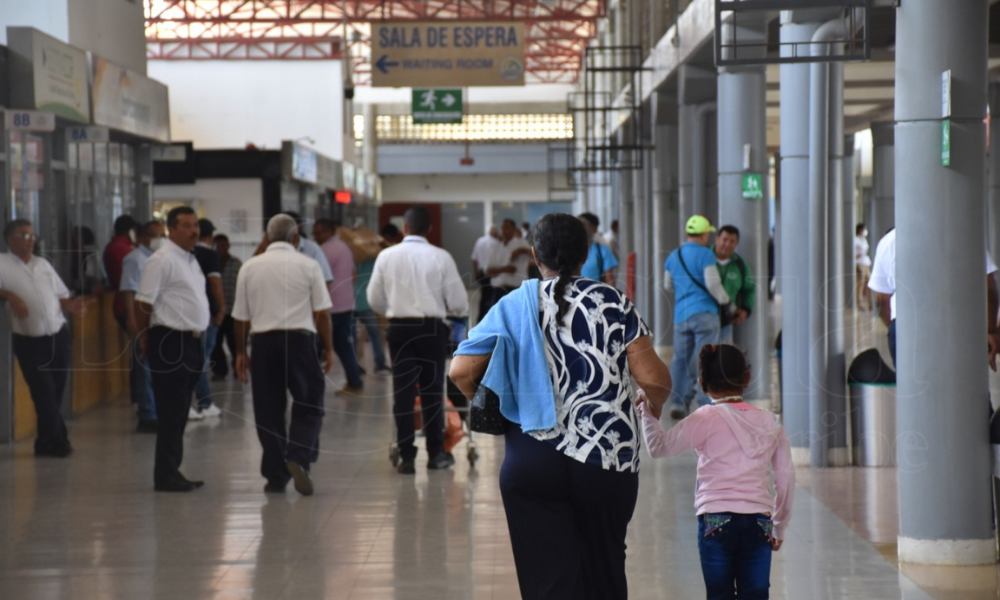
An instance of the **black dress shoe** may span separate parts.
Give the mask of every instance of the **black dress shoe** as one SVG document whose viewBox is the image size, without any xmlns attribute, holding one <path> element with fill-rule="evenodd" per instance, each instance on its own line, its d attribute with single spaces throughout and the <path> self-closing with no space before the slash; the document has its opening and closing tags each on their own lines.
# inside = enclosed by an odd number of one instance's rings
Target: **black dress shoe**
<svg viewBox="0 0 1000 600">
<path fill-rule="evenodd" d="M 202 486 L 204 482 L 196 481 L 190 481 L 180 475 L 178 475 L 165 481 L 155 483 L 154 490 L 160 492 L 190 492 Z"/>
<path fill-rule="evenodd" d="M 314 486 L 308 471 L 301 465 L 297 462 L 288 460 L 287 465 L 289 472 L 292 476 L 295 490 L 302 495 L 309 496 L 314 493 Z"/>
<path fill-rule="evenodd" d="M 136 433 L 157 433 L 157 420 L 140 420 L 137 425 L 136 429 Z"/>
<path fill-rule="evenodd" d="M 401 474 L 408 475 L 412 475 L 416 473 L 415 467 L 415 463 L 414 459 L 402 459 L 402 460 L 397 467 L 397 472 Z"/>
<path fill-rule="evenodd" d="M 195 489 L 199 488 L 204 486 L 204 481 L 200 480 L 189 480 L 181 474 L 179 472 L 178 475 L 181 479 L 194 486 Z"/>
<path fill-rule="evenodd" d="M 281 494 L 285 493 L 286 489 L 286 485 L 280 485 L 271 483 L 267 483 L 264 487 L 264 492 L 270 494 Z"/>
<path fill-rule="evenodd" d="M 40 457 L 48 457 L 63 458 L 69 456 L 73 451 L 70 442 L 66 441 L 61 443 L 36 443 L 34 449 L 35 456 Z"/>
<path fill-rule="evenodd" d="M 428 461 L 427 468 L 432 470 L 443 469 L 447 469 L 455 464 L 455 460 L 452 454 L 447 452 L 440 452 Z"/>
</svg>

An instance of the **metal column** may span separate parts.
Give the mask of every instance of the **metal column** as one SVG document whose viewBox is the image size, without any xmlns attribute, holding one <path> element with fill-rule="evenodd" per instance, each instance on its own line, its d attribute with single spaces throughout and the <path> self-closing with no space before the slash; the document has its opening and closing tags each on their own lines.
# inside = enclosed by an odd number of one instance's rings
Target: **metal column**
<svg viewBox="0 0 1000 600">
<path fill-rule="evenodd" d="M 658 351 L 672 345 L 673 325 L 673 299 L 663 288 L 663 266 L 669 253 L 680 244 L 680 216 L 678 204 L 678 138 L 677 107 L 657 93 L 654 97 L 655 115 L 653 164 L 654 168 L 652 217 L 653 255 L 651 266 L 653 271 L 654 317 L 654 344 Z"/>
<path fill-rule="evenodd" d="M 872 122 L 871 127 L 873 141 L 872 192 L 869 229 L 872 256 L 879 240 L 891 229 L 895 226 L 895 197 L 894 122 Z"/>
<path fill-rule="evenodd" d="M 781 194 L 779 253 L 781 262 L 777 266 L 782 298 L 782 421 L 791 444 L 793 460 L 797 465 L 809 464 L 809 362 L 808 312 L 811 301 L 808 286 L 809 265 L 807 252 L 809 236 L 805 225 L 809 220 L 808 190 L 809 182 L 809 64 L 785 64 L 780 66 L 780 135 L 781 153 L 780 176 Z M 780 34 L 781 42 L 809 42 L 820 23 L 795 23 L 789 13 L 783 13 Z M 782 46 L 782 53 L 792 52 L 787 46 Z"/>
<path fill-rule="evenodd" d="M 1000 83 L 992 82 L 989 87 L 990 126 L 989 137 L 989 172 L 988 177 L 989 185 L 987 219 L 987 240 L 988 248 L 995 261 L 1000 257 Z"/>
<path fill-rule="evenodd" d="M 959 565 L 984 564 L 997 562 L 992 516 L 991 455 L 987 426 L 988 392 L 986 349 L 985 232 L 983 227 L 985 130 L 983 123 L 987 98 L 987 58 L 988 0 L 944 2 L 918 0 L 903 3 L 897 8 L 895 134 L 900 143 L 896 152 L 897 226 L 896 251 L 898 376 L 897 447 L 900 524 L 898 555 L 901 562 Z M 950 166 L 943 166 L 942 73 L 951 73 L 950 116 Z"/>
<path fill-rule="evenodd" d="M 648 166 L 648 157 L 644 156 L 643 169 L 634 169 L 626 174 L 632 178 L 633 232 L 633 241 L 632 250 L 636 254 L 635 283 L 635 294 L 633 300 L 641 315 L 652 315 L 646 300 L 646 282 L 643 277 L 649 257 L 645 250 L 647 240 L 648 220 L 648 215 L 650 203 L 648 195 L 648 179 L 645 171 Z M 622 252 L 620 257 L 618 271 L 627 276 L 628 254 Z M 632 136 L 636 144 L 642 143 L 642 132 L 638 131 L 633 127 Z M 605 227 L 610 227 L 610 222 Z"/>
<path fill-rule="evenodd" d="M 718 155 L 719 224 L 733 224 L 741 230 L 737 253 L 743 257 L 758 282 L 755 307 L 749 319 L 734 329 L 734 343 L 746 351 L 753 370 L 751 383 L 744 396 L 751 400 L 769 400 L 771 395 L 770 378 L 770 349 L 768 329 L 767 260 L 768 234 L 768 160 L 766 142 L 766 74 L 764 66 L 720 69 L 718 76 Z M 748 173 L 760 174 L 764 187 L 761 199 L 744 199 L 742 195 L 743 176 Z M 762 18 L 758 28 L 741 23 L 739 35 L 741 40 L 756 38 L 766 41 L 766 28 Z"/>
<path fill-rule="evenodd" d="M 855 307 L 854 301 L 856 286 L 856 269 L 854 262 L 853 242 L 855 234 L 856 220 L 855 214 L 856 208 L 856 190 L 854 140 L 854 134 L 844 136 L 843 142 L 842 191 L 843 206 L 842 257 L 846 278 L 844 284 L 845 307 Z"/>
</svg>

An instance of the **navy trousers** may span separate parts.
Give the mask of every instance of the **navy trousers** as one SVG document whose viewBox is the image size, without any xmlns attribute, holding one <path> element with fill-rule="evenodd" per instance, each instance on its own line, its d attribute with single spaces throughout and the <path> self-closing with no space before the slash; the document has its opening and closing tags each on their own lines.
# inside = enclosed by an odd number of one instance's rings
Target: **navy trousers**
<svg viewBox="0 0 1000 600">
<path fill-rule="evenodd" d="M 157 432 L 154 473 L 154 483 L 161 484 L 168 482 L 178 474 L 183 457 L 183 438 L 193 393 L 204 367 L 204 358 L 201 339 L 188 332 L 175 330 L 159 326 L 149 328 L 146 354 L 151 372 L 154 395 L 156 400 Z"/>
<path fill-rule="evenodd" d="M 253 404 L 258 437 L 262 447 L 261 474 L 273 485 L 281 487 L 287 484 L 290 477 L 285 461 L 294 461 L 307 470 L 318 459 L 320 435 L 324 413 L 325 377 L 315 351 L 316 335 L 303 331 L 271 331 L 253 334 L 251 361 Z M 292 395 L 291 423 L 286 426 L 287 393 Z"/>
<path fill-rule="evenodd" d="M 414 416 L 416 396 L 419 388 L 424 433 L 429 457 L 433 457 L 443 451 L 444 427 L 443 400 L 445 388 L 445 375 L 444 371 L 448 334 L 448 329 L 441 319 L 391 319 L 387 335 L 393 367 L 394 414 L 396 423 L 397 437 L 401 457 L 406 460 L 413 460 L 418 452 L 414 444 L 415 429 Z"/>
<path fill-rule="evenodd" d="M 12 348 L 30 392 L 31 397 L 37 416 L 37 435 L 35 445 L 36 451 L 57 450 L 69 445 L 67 428 L 61 413 L 62 401 L 71 363 L 70 354 L 71 339 L 68 328 L 64 326 L 59 332 L 51 336 L 31 337 L 13 334 Z"/>
<path fill-rule="evenodd" d="M 634 512 L 638 489 L 638 474 L 609 471 L 571 459 L 547 442 L 538 441 L 522 432 L 518 426 L 512 424 L 506 435 L 506 452 L 500 475 L 500 488 L 508 523 L 520 591 L 524 600 L 625 600 L 628 596 L 625 568 L 627 527 Z"/>
</svg>

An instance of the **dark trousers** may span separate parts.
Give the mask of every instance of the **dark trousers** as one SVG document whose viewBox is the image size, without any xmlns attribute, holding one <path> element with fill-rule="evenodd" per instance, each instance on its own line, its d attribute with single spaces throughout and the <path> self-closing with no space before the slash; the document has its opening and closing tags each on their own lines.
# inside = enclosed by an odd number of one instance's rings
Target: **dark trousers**
<svg viewBox="0 0 1000 600">
<path fill-rule="evenodd" d="M 71 341 L 69 329 L 65 326 L 53 336 L 30 337 L 14 334 L 12 347 L 25 380 L 28 386 L 37 417 L 37 432 L 35 444 L 35 450 L 61 449 L 69 444 L 67 428 L 61 412 L 62 402 L 71 363 L 70 353 Z"/>
<path fill-rule="evenodd" d="M 320 434 L 324 413 L 325 377 L 315 351 L 315 334 L 302 331 L 271 331 L 253 335 L 251 361 L 253 404 L 258 437 L 263 449 L 261 473 L 272 485 L 285 486 L 290 477 L 285 461 L 294 461 L 306 469 L 318 459 Z M 285 419 L 288 392 L 292 395 L 291 423 L 287 428 Z"/>
<path fill-rule="evenodd" d="M 512 425 L 505 436 L 506 453 L 500 474 L 500 488 L 506 514 L 521 595 L 524 600 L 625 600 L 628 595 L 625 567 L 626 550 L 625 537 L 635 506 L 638 488 L 638 474 L 609 471 L 571 459 L 551 445 L 524 434 L 517 425 Z"/>
<path fill-rule="evenodd" d="M 769 536 L 773 525 L 772 520 L 762 514 L 710 513 L 698 516 L 698 545 L 708 600 L 766 600 L 769 596 L 769 580 L 772 552 Z"/>
<path fill-rule="evenodd" d="M 896 320 L 894 319 L 889 323 L 887 337 L 889 350 L 893 363 L 893 368 L 898 369 L 897 357 L 896 332 Z"/>
<path fill-rule="evenodd" d="M 406 460 L 413 460 L 418 452 L 414 444 L 415 428 L 414 419 L 415 399 L 419 388 L 423 426 L 429 458 L 443 451 L 444 426 L 443 401 L 445 381 L 444 372 L 448 334 L 448 328 L 440 319 L 391 319 L 387 334 L 393 368 L 394 415 L 396 423 L 397 437 L 401 457 Z"/>
<path fill-rule="evenodd" d="M 496 302 L 495 297 L 495 288 L 488 284 L 489 279 L 487 278 L 485 283 L 481 286 L 480 293 L 478 320 L 481 321 Z"/>
<path fill-rule="evenodd" d="M 345 371 L 348 385 L 353 388 L 362 388 L 363 386 L 356 354 L 353 342 L 353 310 L 339 313 L 331 313 L 332 337 L 333 348 Z"/>
<path fill-rule="evenodd" d="M 234 324 L 233 319 L 231 315 L 227 315 L 224 319 L 218 331 L 215 344 L 210 356 L 213 374 L 219 377 L 226 377 L 229 372 L 229 364 L 226 357 L 224 346 L 228 346 L 231 359 L 231 363 L 235 372 L 235 358 L 236 354 L 235 349 L 236 346 Z"/>
<path fill-rule="evenodd" d="M 190 333 L 159 326 L 149 328 L 146 353 L 152 376 L 154 395 L 156 399 L 157 431 L 154 472 L 154 483 L 163 484 L 178 475 L 183 456 L 183 438 L 194 389 L 201 375 L 204 364 L 204 358 L 201 340 Z"/>
</svg>

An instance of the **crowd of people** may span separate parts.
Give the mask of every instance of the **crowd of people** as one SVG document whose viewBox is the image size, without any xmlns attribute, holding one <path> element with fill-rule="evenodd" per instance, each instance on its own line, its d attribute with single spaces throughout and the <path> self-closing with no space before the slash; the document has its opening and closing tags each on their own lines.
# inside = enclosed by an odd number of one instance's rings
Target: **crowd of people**
<svg viewBox="0 0 1000 600">
<path fill-rule="evenodd" d="M 740 232 L 731 224 L 719 229 L 713 250 L 708 247 L 712 223 L 698 214 L 686 221 L 687 240 L 665 262 L 665 287 L 675 293 L 675 357 L 669 370 L 654 350 L 651 333 L 632 301 L 616 288 L 617 232 L 603 239 L 597 216 L 554 213 L 528 228 L 508 219 L 477 243 L 471 259 L 483 296 L 478 323 L 454 353 L 449 374 L 454 386 L 470 401 L 483 386 L 497 395 L 505 428 L 506 453 L 499 478 L 523 598 L 626 598 L 625 538 L 638 495 L 641 439 L 655 458 L 694 448 L 699 457 L 696 501 L 703 572 L 710 597 L 767 597 L 770 552 L 779 549 L 789 517 L 793 475 L 787 439 L 771 413 L 742 401 L 750 371 L 742 351 L 724 342 L 754 310 L 754 276 L 736 252 Z M 376 371 L 392 373 L 393 410 L 402 476 L 416 473 L 415 402 L 420 397 L 428 470 L 447 469 L 456 461 L 444 447 L 445 368 L 456 319 L 467 317 L 469 295 L 452 255 L 427 241 L 433 225 L 428 209 L 415 205 L 404 213 L 402 231 L 386 225 L 378 252 L 357 262 L 337 222 L 319 219 L 307 238 L 301 217 L 291 212 L 273 216 L 253 257 L 243 262 L 230 254 L 229 240 L 187 206 L 172 209 L 163 223 L 119 218 L 103 255 L 105 270 L 116 292 L 115 315 L 132 344 L 131 391 L 141 432 L 156 432 L 153 489 L 163 492 L 192 492 L 205 484 L 182 473 L 184 430 L 189 420 L 220 417 L 208 380 L 233 374 L 250 387 L 266 494 L 282 494 L 290 483 L 304 497 L 315 493 L 310 468 L 318 459 L 328 372 L 338 359 L 348 379 L 341 393 L 359 393 L 364 385 L 356 352 L 355 319 L 369 332 Z M 69 364 L 69 337 L 63 310 L 84 314 L 92 301 L 73 297 L 47 260 L 35 256 L 32 223 L 14 220 L 3 229 L 10 252 L 0 259 L 0 299 L 6 300 L 15 333 L 14 347 L 38 413 L 37 456 L 66 456 L 72 451 L 59 406 L 65 379 L 50 375 L 51 364 Z M 666 405 L 679 423 L 665 432 L 658 421 Z M 696 392 L 703 407 L 686 416 L 687 405 Z M 386 361 L 379 317 L 388 320 Z"/>
</svg>

